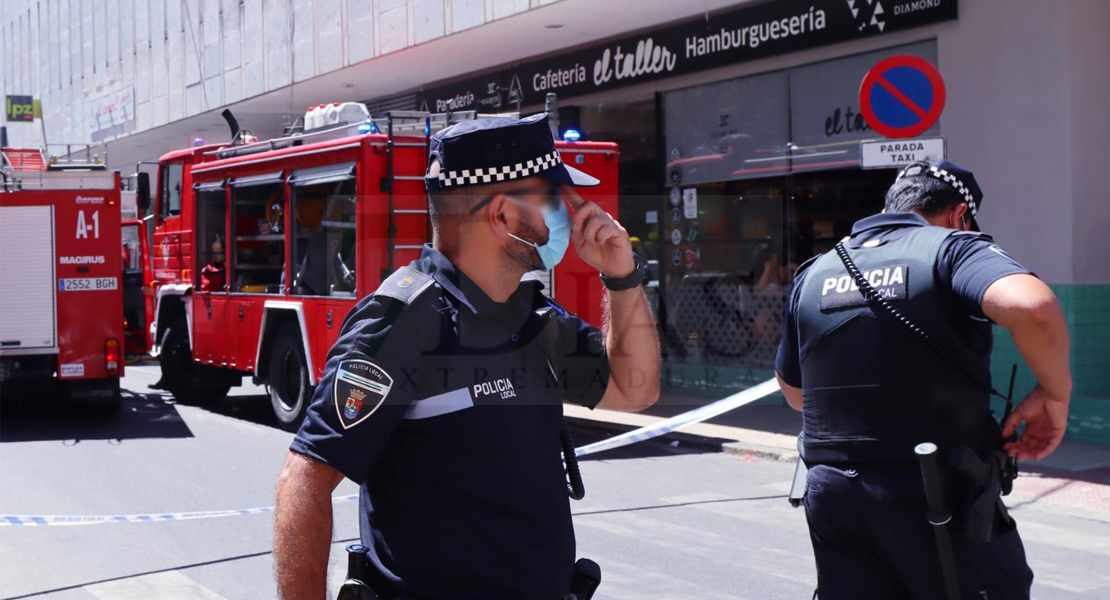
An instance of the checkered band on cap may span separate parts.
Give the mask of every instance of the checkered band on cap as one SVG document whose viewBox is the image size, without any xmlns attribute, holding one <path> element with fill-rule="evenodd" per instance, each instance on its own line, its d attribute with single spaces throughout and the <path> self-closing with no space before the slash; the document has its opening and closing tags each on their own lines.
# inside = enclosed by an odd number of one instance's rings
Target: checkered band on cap
<svg viewBox="0 0 1110 600">
<path fill-rule="evenodd" d="M 538 174 L 562 164 L 561 158 L 557 149 L 549 153 L 523 162 L 495 167 L 490 167 L 452 171 L 442 171 L 437 175 L 440 187 L 448 187 L 466 185 L 488 184 L 524 178 Z"/>
<path fill-rule="evenodd" d="M 977 215 L 977 206 L 972 191 L 954 174 L 946 170 L 931 165 L 928 170 L 917 173 L 926 175 L 945 182 L 958 192 L 965 200 L 973 217 Z M 908 168 L 900 172 L 896 180 L 898 180 L 907 175 Z"/>
</svg>

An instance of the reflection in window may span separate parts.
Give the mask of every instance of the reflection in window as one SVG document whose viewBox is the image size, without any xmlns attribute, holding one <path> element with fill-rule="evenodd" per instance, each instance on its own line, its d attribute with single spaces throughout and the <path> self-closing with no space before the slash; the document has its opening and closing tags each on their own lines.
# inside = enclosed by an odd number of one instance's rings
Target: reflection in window
<svg viewBox="0 0 1110 600">
<path fill-rule="evenodd" d="M 215 185 L 197 186 L 196 191 L 196 200 L 197 228 L 195 236 L 196 243 L 197 267 L 200 276 L 196 281 L 197 287 L 202 291 L 218 292 L 224 290 L 226 283 L 226 245 L 225 222 L 227 214 L 226 192 L 221 182 Z"/>
<path fill-rule="evenodd" d="M 232 250 L 232 265 L 231 274 L 234 292 L 278 294 L 283 292 L 282 285 L 285 249 L 285 212 L 284 186 L 278 174 L 273 182 L 233 185 L 231 194 L 233 206 L 232 226 L 235 234 Z"/>
<path fill-rule="evenodd" d="M 298 295 L 355 297 L 356 292 L 356 279 L 355 275 L 356 255 L 355 243 L 356 191 L 355 180 L 349 176 L 335 181 L 314 184 L 310 179 L 301 185 L 293 185 L 291 203 L 293 207 L 292 294 Z"/>
<path fill-rule="evenodd" d="M 178 216 L 180 213 L 182 193 L 182 185 L 183 165 L 179 163 L 167 165 L 162 167 L 161 181 L 162 184 L 163 216 Z"/>
</svg>

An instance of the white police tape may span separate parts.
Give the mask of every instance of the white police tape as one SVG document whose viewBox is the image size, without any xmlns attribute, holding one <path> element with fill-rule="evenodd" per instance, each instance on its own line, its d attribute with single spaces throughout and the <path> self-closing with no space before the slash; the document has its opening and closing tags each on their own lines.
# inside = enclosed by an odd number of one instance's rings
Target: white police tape
<svg viewBox="0 0 1110 600">
<path fill-rule="evenodd" d="M 767 396 L 779 389 L 775 380 L 768 380 L 751 388 L 707 405 L 662 421 L 576 449 L 576 456 L 592 454 L 649 440 L 707 420 Z M 126 515 L 60 515 L 48 516 L 0 515 L 0 526 L 56 526 L 169 521 L 180 521 L 229 517 L 274 512 L 274 506 L 234 510 Z M 333 496 L 333 504 L 358 500 L 359 495 Z"/>
<path fill-rule="evenodd" d="M 228 517 L 254 514 L 273 513 L 274 506 L 234 510 L 128 515 L 100 515 L 78 516 L 68 515 L 44 516 L 0 515 L 0 526 L 44 526 L 87 525 L 114 522 L 121 523 L 167 521 L 179 521 Z M 357 500 L 359 496 L 354 495 L 332 497 L 333 504 Z"/>
<path fill-rule="evenodd" d="M 758 400 L 780 390 L 776 380 L 771 379 L 723 399 L 651 425 L 628 432 L 576 449 L 575 454 L 581 456 L 592 454 L 625 446 L 659 437 L 691 425 L 699 423 Z"/>
</svg>

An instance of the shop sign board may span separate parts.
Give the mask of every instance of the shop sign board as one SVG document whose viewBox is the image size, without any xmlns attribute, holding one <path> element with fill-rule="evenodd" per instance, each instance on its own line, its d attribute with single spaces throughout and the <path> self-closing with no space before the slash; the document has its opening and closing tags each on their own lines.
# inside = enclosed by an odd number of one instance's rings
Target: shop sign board
<svg viewBox="0 0 1110 600">
<path fill-rule="evenodd" d="M 940 72 L 928 61 L 915 55 L 896 55 L 880 61 L 864 77 L 859 93 L 860 112 L 872 130 L 888 138 L 902 139 L 915 137 L 930 129 L 938 120 L 945 106 L 946 90 Z"/>
<path fill-rule="evenodd" d="M 32 121 L 37 117 L 41 117 L 40 110 L 36 108 L 38 101 L 34 100 L 32 96 L 22 95 L 6 95 L 5 112 L 6 121 L 11 122 L 28 122 Z"/>
<path fill-rule="evenodd" d="M 852 40 L 889 34 L 958 18 L 958 0 L 932 0 L 917 2 L 896 2 L 892 0 L 778 0 L 705 16 L 631 36 L 478 75 L 447 85 L 434 87 L 417 93 L 417 104 L 424 111 L 469 110 L 490 111 L 540 104 L 551 91 L 565 98 L 633 85 L 660 79 Z"/>
<path fill-rule="evenodd" d="M 123 124 L 135 119 L 135 98 L 133 88 L 129 87 L 100 97 L 93 101 L 90 125 L 93 132 L 99 131 Z"/>
<path fill-rule="evenodd" d="M 938 161 L 946 158 L 945 137 L 931 137 L 902 140 L 887 140 L 865 141 L 860 143 L 861 167 L 865 169 L 894 168 L 904 166 L 917 161 Z"/>
</svg>

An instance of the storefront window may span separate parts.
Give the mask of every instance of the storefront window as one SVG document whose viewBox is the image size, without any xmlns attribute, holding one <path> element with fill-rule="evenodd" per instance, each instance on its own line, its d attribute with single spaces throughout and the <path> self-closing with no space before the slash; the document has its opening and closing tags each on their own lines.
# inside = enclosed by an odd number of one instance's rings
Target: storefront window
<svg viewBox="0 0 1110 600">
<path fill-rule="evenodd" d="M 668 181 L 676 186 L 762 177 L 784 169 L 789 132 L 787 91 L 788 85 L 786 71 L 719 82 L 663 94 Z"/>
<path fill-rule="evenodd" d="M 666 160 L 663 176 L 669 187 L 662 214 L 660 322 L 663 332 L 668 363 L 770 371 L 781 335 L 784 301 L 791 288 L 797 266 L 814 255 L 828 251 L 849 232 L 854 221 L 882 210 L 883 198 L 896 173 L 895 169 L 859 170 L 859 141 L 876 138 L 859 114 L 857 93 L 864 75 L 876 62 L 896 54 L 914 54 L 936 63 L 936 42 L 930 41 L 785 70 L 663 93 L 662 98 Z M 937 127 L 924 135 L 939 133 Z"/>
<path fill-rule="evenodd" d="M 664 333 L 670 361 L 769 369 L 772 364 L 780 330 L 783 292 L 789 276 L 782 270 L 786 260 L 783 216 L 785 181 L 781 178 L 707 184 L 683 188 L 677 204 L 670 202 L 667 225 L 670 244 L 663 283 L 666 314 Z"/>
</svg>

